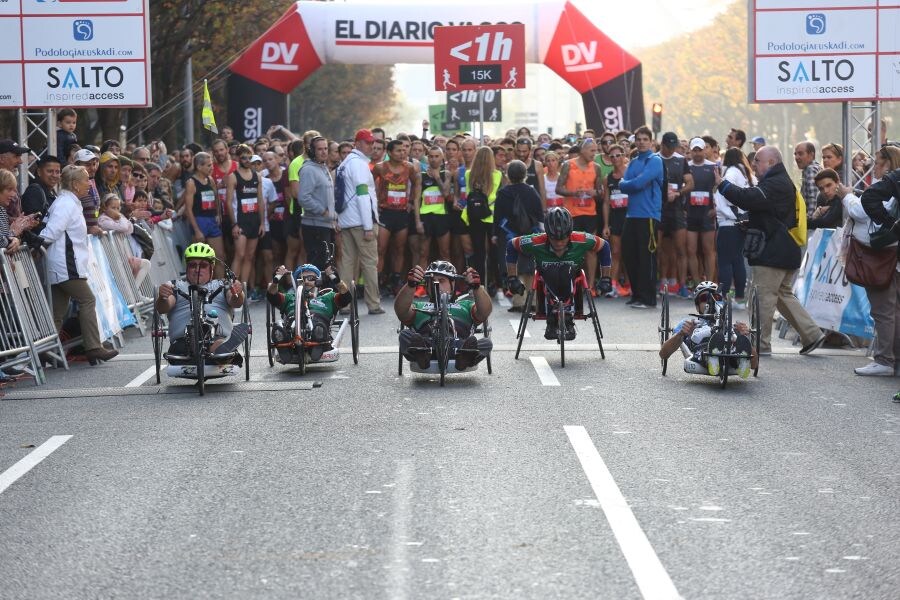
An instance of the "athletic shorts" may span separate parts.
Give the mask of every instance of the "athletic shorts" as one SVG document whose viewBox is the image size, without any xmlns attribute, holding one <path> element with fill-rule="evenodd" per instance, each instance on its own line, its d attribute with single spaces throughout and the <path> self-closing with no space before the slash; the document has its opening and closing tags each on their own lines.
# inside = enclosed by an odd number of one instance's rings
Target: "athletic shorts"
<svg viewBox="0 0 900 600">
<path fill-rule="evenodd" d="M 261 222 L 259 213 L 239 213 L 237 218 L 240 231 L 242 235 L 249 239 L 255 239 L 259 238 L 259 230 Z"/>
<path fill-rule="evenodd" d="M 462 219 L 460 211 L 450 210 L 446 216 L 447 218 L 449 229 L 452 235 L 464 235 L 469 233 L 468 228 Z"/>
<path fill-rule="evenodd" d="M 664 203 L 661 214 L 660 229 L 664 236 L 668 236 L 673 232 L 685 229 L 687 226 L 687 219 L 685 211 L 679 201 L 671 203 Z"/>
<path fill-rule="evenodd" d="M 299 208 L 295 208 L 295 212 L 292 214 L 288 214 L 285 216 L 284 227 L 284 235 L 297 239 L 301 238 L 300 231 L 302 219 Z"/>
<path fill-rule="evenodd" d="M 573 231 L 579 231 L 594 234 L 596 233 L 597 221 L 596 215 L 587 215 L 585 216 L 577 216 L 573 217 Z"/>
<path fill-rule="evenodd" d="M 438 238 L 450 233 L 450 215 L 444 214 L 426 214 L 421 216 L 424 228 L 424 235 L 430 238 Z"/>
<path fill-rule="evenodd" d="M 265 232 L 263 236 L 259 240 L 257 247 L 258 250 L 269 250 L 269 251 L 273 249 L 271 232 Z"/>
<path fill-rule="evenodd" d="M 196 216 L 195 219 L 200 230 L 206 238 L 222 237 L 222 231 L 219 225 L 216 221 L 216 217 Z"/>
<path fill-rule="evenodd" d="M 266 233 L 266 237 L 268 237 L 272 240 L 279 242 L 284 242 L 285 238 L 285 229 L 286 221 L 278 221 L 270 220 L 269 225 L 269 232 Z"/>
<path fill-rule="evenodd" d="M 380 211 L 380 219 L 385 228 L 391 233 L 396 233 L 408 230 L 410 221 L 410 213 L 404 210 L 395 210 L 385 209 Z"/>
<path fill-rule="evenodd" d="M 627 212 L 627 207 L 624 208 L 612 209 L 609 212 L 610 224 L 609 222 L 610 234 L 616 236 L 621 236 L 623 231 Z"/>
<path fill-rule="evenodd" d="M 710 216 L 708 213 L 709 211 L 704 207 L 703 211 L 697 211 L 687 215 L 687 229 L 691 232 L 711 232 L 716 230 L 716 219 L 715 215 Z"/>
</svg>

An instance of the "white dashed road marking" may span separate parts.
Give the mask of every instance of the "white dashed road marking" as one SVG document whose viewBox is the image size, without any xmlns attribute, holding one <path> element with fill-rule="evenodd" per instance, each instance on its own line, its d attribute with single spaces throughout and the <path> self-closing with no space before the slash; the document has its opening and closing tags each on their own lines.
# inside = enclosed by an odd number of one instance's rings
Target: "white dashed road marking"
<svg viewBox="0 0 900 600">
<path fill-rule="evenodd" d="M 536 357 L 530 357 L 530 360 L 543 386 L 560 386 L 561 384 L 554 374 L 546 359 L 543 357 L 540 356 Z"/>
<path fill-rule="evenodd" d="M 53 436 L 0 475 L 0 494 L 4 491 L 13 483 L 28 472 L 71 438 L 73 435 L 60 435 Z"/>
</svg>

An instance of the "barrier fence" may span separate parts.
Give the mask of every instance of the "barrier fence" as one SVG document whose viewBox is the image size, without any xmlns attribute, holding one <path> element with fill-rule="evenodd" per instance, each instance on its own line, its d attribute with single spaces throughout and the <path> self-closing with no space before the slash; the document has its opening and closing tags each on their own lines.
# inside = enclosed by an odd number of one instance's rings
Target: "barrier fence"
<svg viewBox="0 0 900 600">
<path fill-rule="evenodd" d="M 81 343 L 81 337 L 73 337 L 63 342 L 54 324 L 50 287 L 46 281 L 46 252 L 24 248 L 12 253 L 0 252 L 0 367 L 20 367 L 33 376 L 37 386 L 47 382 L 42 363 L 49 362 L 68 368 L 65 349 Z M 155 286 L 164 281 L 178 278 L 182 270 L 181 263 L 175 252 L 171 230 L 164 227 L 155 227 L 153 232 L 154 252 L 150 272 L 139 285 L 128 260 L 134 256 L 127 235 L 116 232 L 90 237 L 89 285 L 96 298 L 97 321 L 103 341 L 115 340 L 121 347 L 123 341 L 121 334 L 125 327 L 136 326 L 145 334 L 145 320 L 152 311 Z"/>
</svg>

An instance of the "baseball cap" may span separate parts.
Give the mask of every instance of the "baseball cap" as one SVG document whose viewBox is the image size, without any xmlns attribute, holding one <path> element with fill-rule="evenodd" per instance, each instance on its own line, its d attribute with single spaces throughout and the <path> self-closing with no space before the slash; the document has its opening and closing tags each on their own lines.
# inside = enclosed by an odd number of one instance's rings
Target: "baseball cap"
<svg viewBox="0 0 900 600">
<path fill-rule="evenodd" d="M 689 148 L 692 150 L 695 148 L 705 149 L 706 145 L 703 139 L 699 137 L 695 137 L 690 140 Z"/>
<path fill-rule="evenodd" d="M 667 132 L 663 134 L 661 139 L 661 143 L 666 146 L 673 147 L 678 145 L 679 141 L 677 134 L 673 132 Z"/>
<path fill-rule="evenodd" d="M 354 140 L 355 141 L 375 142 L 375 138 L 370 129 L 361 129 L 356 132 Z"/>
<path fill-rule="evenodd" d="M 19 145 L 11 139 L 2 139 L 0 142 L 0 154 L 7 153 L 11 153 L 20 155 L 25 154 L 31 152 L 29 148 Z"/>
<path fill-rule="evenodd" d="M 87 149 L 82 149 L 77 151 L 74 158 L 76 162 L 88 162 L 97 158 L 97 155 L 91 151 Z"/>
<path fill-rule="evenodd" d="M 251 163 L 258 162 L 262 162 L 262 158 L 258 155 L 255 154 L 251 156 Z"/>
<path fill-rule="evenodd" d="M 760 136 L 757 136 L 751 139 L 751 143 L 758 144 L 766 145 L 766 141 L 764 137 Z"/>
</svg>

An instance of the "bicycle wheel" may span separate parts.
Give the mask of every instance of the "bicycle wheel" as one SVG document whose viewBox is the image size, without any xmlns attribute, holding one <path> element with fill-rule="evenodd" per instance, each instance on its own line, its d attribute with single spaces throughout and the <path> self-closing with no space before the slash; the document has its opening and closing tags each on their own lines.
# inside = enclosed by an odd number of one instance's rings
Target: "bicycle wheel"
<svg viewBox="0 0 900 600">
<path fill-rule="evenodd" d="M 600 325 L 595 302 L 592 294 L 583 292 L 585 297 L 587 300 L 591 315 L 591 319 L 598 345 L 601 355 L 601 359 L 605 360 L 605 353 L 602 342 L 603 333 Z"/>
<path fill-rule="evenodd" d="M 444 386 L 449 361 L 450 349 L 450 344 L 452 344 L 452 335 L 450 329 L 450 324 L 448 306 L 448 299 L 446 294 L 440 294 L 439 300 L 438 335 L 436 341 L 436 350 L 437 348 L 440 376 L 440 387 Z"/>
<path fill-rule="evenodd" d="M 669 339 L 671 331 L 670 327 L 669 306 L 668 286 L 666 284 L 661 301 L 661 307 L 660 324 L 658 327 L 658 331 L 660 339 L 660 343 L 661 347 Z M 667 372 L 667 365 L 668 359 L 661 358 L 662 374 L 664 377 Z"/>
<path fill-rule="evenodd" d="M 193 350 L 193 355 L 196 366 L 197 386 L 201 396 L 205 396 L 205 352 L 203 347 L 202 332 L 202 324 L 201 313 L 202 309 L 200 297 L 192 290 L 192 312 L 191 317 Z"/>
<path fill-rule="evenodd" d="M 244 354 L 244 359 L 245 381 L 249 381 L 250 377 L 250 351 L 252 336 L 252 323 L 250 315 L 249 304 L 245 296 L 245 299 L 242 314 L 242 323 L 248 324 L 248 332 L 243 344 Z"/>
<path fill-rule="evenodd" d="M 270 367 L 274 367 L 274 355 L 275 351 L 272 338 L 272 325 L 273 327 L 275 317 L 274 313 L 275 307 L 268 304 L 266 312 L 266 333 L 267 355 Z"/>
<path fill-rule="evenodd" d="M 527 324 L 528 320 L 531 316 L 531 306 L 534 295 L 534 290 L 532 289 L 527 294 L 517 334 L 518 341 L 515 355 L 515 359 L 518 360 L 523 340 L 524 340 L 524 334 L 527 329 Z"/>
<path fill-rule="evenodd" d="M 359 348 L 359 317 L 356 299 L 356 290 L 355 281 L 352 280 L 350 310 L 350 323 L 351 333 L 352 353 L 354 364 L 358 364 Z"/>
<path fill-rule="evenodd" d="M 750 310 L 750 325 L 754 348 L 757 356 L 756 366 L 753 371 L 754 378 L 758 376 L 759 364 L 759 357 L 761 341 L 761 333 L 760 314 L 758 290 L 755 286 L 751 289 Z"/>
<path fill-rule="evenodd" d="M 721 319 L 724 339 L 724 350 L 726 354 L 732 354 L 733 339 L 732 322 L 732 307 L 730 298 L 726 298 L 722 310 L 722 315 Z M 722 389 L 726 387 L 728 380 L 731 358 L 719 357 L 720 369 L 719 375 Z"/>
<path fill-rule="evenodd" d="M 152 326 L 151 333 L 155 362 L 155 367 L 156 381 L 157 385 L 160 384 L 161 380 L 160 376 L 161 364 L 162 343 L 161 338 L 162 333 L 160 325 L 160 316 L 156 308 L 155 301 L 154 304 L 152 318 Z"/>
</svg>

